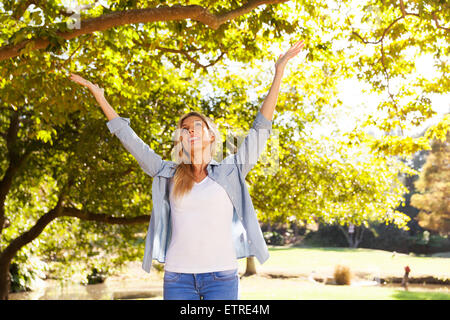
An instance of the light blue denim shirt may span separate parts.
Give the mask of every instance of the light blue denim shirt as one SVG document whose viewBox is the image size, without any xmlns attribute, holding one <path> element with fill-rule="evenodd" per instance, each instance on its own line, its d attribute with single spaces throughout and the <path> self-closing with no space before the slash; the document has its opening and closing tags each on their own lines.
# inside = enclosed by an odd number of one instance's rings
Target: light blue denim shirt
<svg viewBox="0 0 450 320">
<path fill-rule="evenodd" d="M 269 257 L 269 252 L 259 224 L 247 186 L 245 178 L 248 173 L 256 163 L 265 146 L 272 131 L 272 121 L 263 116 L 259 109 L 252 127 L 235 154 L 229 155 L 219 163 L 213 159 L 207 165 L 208 176 L 224 188 L 232 202 L 234 208 L 232 224 L 232 235 L 237 259 L 251 256 L 255 256 L 262 265 Z M 130 118 L 116 117 L 106 123 L 111 133 L 117 136 L 127 151 L 131 153 L 145 173 L 152 177 L 152 195 L 153 207 L 146 237 L 144 255 L 142 267 L 146 272 L 150 273 L 152 260 L 158 260 L 161 264 L 165 262 L 166 253 L 171 237 L 171 227 L 170 216 L 171 212 L 169 198 L 169 179 L 174 176 L 177 164 L 172 161 L 164 160 L 157 154 L 143 141 L 137 135 L 130 126 Z"/>
</svg>

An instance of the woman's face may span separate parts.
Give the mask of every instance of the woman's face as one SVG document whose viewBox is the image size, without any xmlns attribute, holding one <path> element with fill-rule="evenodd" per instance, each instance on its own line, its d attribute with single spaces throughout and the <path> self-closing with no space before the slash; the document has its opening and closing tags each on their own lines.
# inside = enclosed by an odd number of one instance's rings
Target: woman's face
<svg viewBox="0 0 450 320">
<path fill-rule="evenodd" d="M 208 130 L 207 126 L 201 118 L 197 116 L 189 116 L 182 121 L 181 128 L 181 140 L 185 149 L 189 151 L 191 154 L 196 151 L 202 151 L 206 148 L 210 146 L 211 142 L 214 141 L 214 136 L 211 136 Z"/>
</svg>

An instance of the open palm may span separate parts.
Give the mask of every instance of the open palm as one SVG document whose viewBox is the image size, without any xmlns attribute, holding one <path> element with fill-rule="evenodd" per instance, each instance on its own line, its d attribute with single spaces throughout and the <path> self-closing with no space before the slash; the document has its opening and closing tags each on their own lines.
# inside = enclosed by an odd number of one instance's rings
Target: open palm
<svg viewBox="0 0 450 320">
<path fill-rule="evenodd" d="M 99 87 L 97 84 L 94 84 L 88 80 L 87 80 L 80 76 L 73 73 L 72 72 L 69 79 L 81 85 L 86 87 L 92 91 L 95 95 L 97 93 L 103 95 L 104 93 L 104 89 Z"/>
<path fill-rule="evenodd" d="M 278 59 L 275 64 L 275 68 L 277 69 L 284 68 L 289 60 L 296 56 L 302 49 L 304 46 L 304 41 L 302 40 L 297 42 L 285 53 L 280 55 Z"/>
</svg>

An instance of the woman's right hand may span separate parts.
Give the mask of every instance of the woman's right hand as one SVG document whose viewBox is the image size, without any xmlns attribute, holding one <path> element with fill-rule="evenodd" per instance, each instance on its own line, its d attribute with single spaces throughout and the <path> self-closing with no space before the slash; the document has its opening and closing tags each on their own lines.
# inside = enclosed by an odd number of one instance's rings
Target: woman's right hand
<svg viewBox="0 0 450 320">
<path fill-rule="evenodd" d="M 99 87 L 97 84 L 93 84 L 93 83 L 85 79 L 80 76 L 73 73 L 71 73 L 70 79 L 75 82 L 81 85 L 86 87 L 95 95 L 99 95 L 103 96 L 104 94 L 104 89 Z"/>
</svg>

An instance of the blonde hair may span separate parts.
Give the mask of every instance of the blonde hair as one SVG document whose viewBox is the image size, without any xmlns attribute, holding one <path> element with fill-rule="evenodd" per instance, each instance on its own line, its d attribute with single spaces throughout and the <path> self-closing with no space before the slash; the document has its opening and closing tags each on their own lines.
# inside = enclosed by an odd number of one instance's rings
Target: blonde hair
<svg viewBox="0 0 450 320">
<path fill-rule="evenodd" d="M 216 138 L 210 143 L 210 151 L 211 159 L 215 158 L 218 147 L 222 147 L 221 135 L 213 121 L 208 117 L 201 113 L 196 111 L 191 111 L 181 116 L 179 120 L 173 137 L 174 145 L 173 149 L 171 153 L 172 159 L 177 165 L 176 171 L 173 180 L 173 184 L 172 195 L 176 198 L 180 198 L 191 190 L 195 182 L 194 171 L 194 167 L 191 160 L 190 154 L 186 152 L 180 139 L 183 120 L 191 116 L 196 116 L 201 118 L 206 125 L 211 136 Z"/>
</svg>

